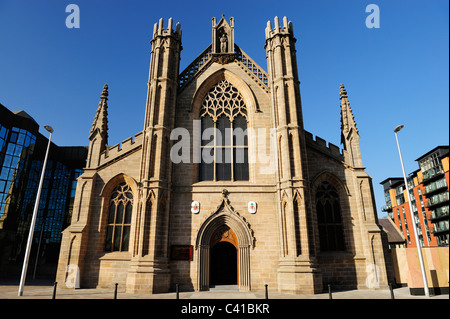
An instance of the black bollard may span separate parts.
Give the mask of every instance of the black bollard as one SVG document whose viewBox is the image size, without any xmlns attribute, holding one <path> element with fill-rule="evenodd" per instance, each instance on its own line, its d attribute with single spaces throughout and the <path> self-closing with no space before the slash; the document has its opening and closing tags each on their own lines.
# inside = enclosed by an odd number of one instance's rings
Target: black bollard
<svg viewBox="0 0 450 319">
<path fill-rule="evenodd" d="M 389 283 L 390 292 L 391 296 L 391 299 L 395 299 L 393 290 L 392 283 Z"/>
<path fill-rule="evenodd" d="M 269 299 L 268 296 L 268 284 L 265 284 L 265 299 Z"/>
<path fill-rule="evenodd" d="M 118 283 L 115 283 L 114 300 L 115 299 L 117 299 L 117 293 L 118 287 Z"/>
<path fill-rule="evenodd" d="M 331 286 L 332 285 L 328 284 L 329 298 L 330 299 L 332 299 L 332 295 Z"/>
<path fill-rule="evenodd" d="M 179 299 L 179 284 L 176 284 L 176 299 Z"/>
<path fill-rule="evenodd" d="M 55 299 L 56 298 L 56 294 L 57 282 L 54 282 L 53 292 L 52 299 Z"/>
</svg>

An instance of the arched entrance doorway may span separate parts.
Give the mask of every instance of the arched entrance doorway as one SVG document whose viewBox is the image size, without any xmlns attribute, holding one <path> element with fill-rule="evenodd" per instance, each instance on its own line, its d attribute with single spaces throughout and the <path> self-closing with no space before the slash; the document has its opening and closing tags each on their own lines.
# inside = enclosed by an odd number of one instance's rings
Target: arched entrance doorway
<svg viewBox="0 0 450 319">
<path fill-rule="evenodd" d="M 210 286 L 223 285 L 238 285 L 238 241 L 236 236 L 232 229 L 225 225 L 218 228 L 211 238 L 210 249 Z"/>
<path fill-rule="evenodd" d="M 239 291 L 250 291 L 250 251 L 253 246 L 254 238 L 249 224 L 242 219 L 239 214 L 234 211 L 226 197 L 227 192 L 223 192 L 223 197 L 222 202 L 217 211 L 209 216 L 203 223 L 198 231 L 195 249 L 198 251 L 197 264 L 197 279 L 196 290 L 201 291 L 208 290 L 215 279 L 212 278 L 217 270 L 212 268 L 216 262 L 228 254 L 232 254 L 233 251 L 230 245 L 236 250 L 236 259 L 226 258 L 228 265 L 235 264 L 237 269 L 235 277 L 231 270 L 232 266 L 227 267 L 229 274 L 227 278 L 236 277 L 235 282 L 239 287 Z M 220 244 L 225 242 L 231 245 L 222 244 Z"/>
</svg>

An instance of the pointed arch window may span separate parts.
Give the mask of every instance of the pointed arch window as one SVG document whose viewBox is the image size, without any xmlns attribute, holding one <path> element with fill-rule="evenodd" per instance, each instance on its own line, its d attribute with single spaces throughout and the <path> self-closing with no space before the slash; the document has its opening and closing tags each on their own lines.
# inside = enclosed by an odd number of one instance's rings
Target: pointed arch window
<svg viewBox="0 0 450 319">
<path fill-rule="evenodd" d="M 129 238 L 130 234 L 132 210 L 133 204 L 133 196 L 131 188 L 124 182 L 116 187 L 112 192 L 109 203 L 109 208 L 107 224 L 105 251 L 128 251 Z"/>
<path fill-rule="evenodd" d="M 336 189 L 328 182 L 324 180 L 318 187 L 316 193 L 316 204 L 318 224 L 319 229 L 320 247 L 320 251 L 343 251 L 345 248 L 341 211 L 339 195 Z"/>
<path fill-rule="evenodd" d="M 204 181 L 209 180 L 213 181 L 228 180 L 249 180 L 248 149 L 247 124 L 247 110 L 242 96 L 236 88 L 226 80 L 221 80 L 207 93 L 202 103 L 202 107 L 200 111 L 202 137 L 201 150 L 201 162 L 199 166 L 199 180 Z"/>
</svg>

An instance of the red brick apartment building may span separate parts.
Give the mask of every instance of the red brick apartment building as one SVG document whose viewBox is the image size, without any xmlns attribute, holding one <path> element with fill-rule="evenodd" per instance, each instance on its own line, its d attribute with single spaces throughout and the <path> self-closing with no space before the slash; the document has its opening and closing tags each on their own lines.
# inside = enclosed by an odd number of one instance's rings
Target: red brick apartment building
<svg viewBox="0 0 450 319">
<path fill-rule="evenodd" d="M 449 146 L 438 146 L 415 160 L 419 163 L 419 168 L 410 174 L 407 179 L 408 185 L 408 189 L 410 192 L 415 222 L 417 226 L 419 239 L 422 247 L 448 246 L 449 242 Z M 406 247 L 416 247 L 417 244 L 415 240 L 413 228 L 404 179 L 400 177 L 390 177 L 379 183 L 384 186 L 384 191 L 386 203 L 382 210 L 388 213 L 388 217 L 391 218 L 403 234 L 406 239 Z"/>
</svg>

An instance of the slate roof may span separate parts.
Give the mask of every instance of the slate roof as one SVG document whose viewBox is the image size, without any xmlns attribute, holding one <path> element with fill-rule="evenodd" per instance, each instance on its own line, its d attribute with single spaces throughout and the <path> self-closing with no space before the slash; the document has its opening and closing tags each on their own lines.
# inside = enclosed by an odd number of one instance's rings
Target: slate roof
<svg viewBox="0 0 450 319">
<path fill-rule="evenodd" d="M 383 229 L 386 233 L 388 238 L 388 242 L 391 243 L 403 243 L 405 242 L 405 238 L 403 235 L 394 223 L 389 217 L 385 218 L 380 218 L 379 221 L 379 225 L 383 227 Z"/>
</svg>

